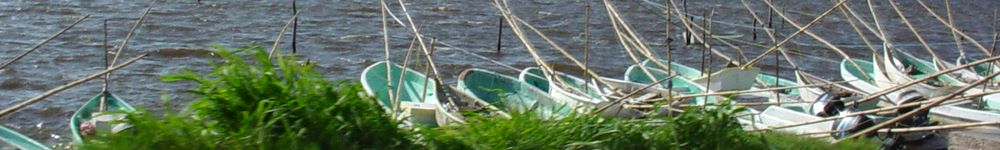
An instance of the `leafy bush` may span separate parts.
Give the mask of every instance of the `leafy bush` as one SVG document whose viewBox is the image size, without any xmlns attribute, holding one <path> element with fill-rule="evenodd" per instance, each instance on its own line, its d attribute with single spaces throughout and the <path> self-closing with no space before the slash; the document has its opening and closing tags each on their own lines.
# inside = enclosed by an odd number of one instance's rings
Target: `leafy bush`
<svg viewBox="0 0 1000 150">
<path fill-rule="evenodd" d="M 215 70 L 206 76 L 200 75 L 191 71 L 183 71 L 179 74 L 164 77 L 165 82 L 192 81 L 200 85 L 191 91 L 202 97 L 189 104 L 189 109 L 194 112 L 183 116 L 168 115 L 162 120 L 143 115 L 135 115 L 129 122 L 136 125 L 137 132 L 117 135 L 105 142 L 124 144 L 137 149 L 154 148 L 164 148 L 155 146 L 164 143 L 170 143 L 184 146 L 188 144 L 158 138 L 170 136 L 177 138 L 193 136 L 204 136 L 198 141 L 183 141 L 207 143 L 233 149 L 322 149 L 345 148 L 351 149 L 370 148 L 403 148 L 413 146 L 407 131 L 398 128 L 398 123 L 389 118 L 371 98 L 363 95 L 362 88 L 355 82 L 345 82 L 329 83 L 320 75 L 310 69 L 314 66 L 297 64 L 294 57 L 276 57 L 276 61 L 267 58 L 267 54 L 260 46 L 252 45 L 245 48 L 230 50 L 216 46 L 216 53 L 222 58 L 223 64 L 213 64 Z M 121 143 L 119 137 L 137 139 L 127 143 Z M 174 131 L 163 134 L 161 130 Z"/>
<path fill-rule="evenodd" d="M 214 64 L 215 70 L 207 75 L 186 71 L 164 77 L 165 82 L 191 81 L 200 85 L 190 90 L 201 97 L 189 104 L 186 111 L 166 110 L 164 115 L 158 116 L 140 109 L 140 113 L 130 113 L 125 121 L 133 125 L 133 130 L 105 137 L 101 136 L 89 138 L 83 149 L 872 149 L 876 144 L 870 140 L 851 140 L 835 146 L 824 140 L 776 133 L 755 133 L 743 131 L 733 116 L 742 109 L 725 103 L 711 109 L 690 109 L 677 116 L 641 119 L 622 119 L 583 114 L 575 114 L 556 120 L 541 117 L 530 112 L 510 112 L 512 119 L 496 118 L 474 114 L 468 115 L 468 125 L 433 128 L 403 129 L 378 106 L 372 98 L 365 96 L 357 81 L 327 82 L 307 64 L 298 64 L 294 57 L 277 56 L 275 61 L 269 60 L 263 48 L 253 45 L 248 47 L 232 50 L 216 47 L 222 63 Z"/>
</svg>

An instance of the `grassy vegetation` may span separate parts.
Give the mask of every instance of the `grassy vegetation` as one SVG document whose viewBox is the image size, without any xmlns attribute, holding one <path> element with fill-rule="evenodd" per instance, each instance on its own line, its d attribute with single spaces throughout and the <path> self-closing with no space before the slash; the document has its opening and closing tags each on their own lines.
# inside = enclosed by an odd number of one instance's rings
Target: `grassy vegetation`
<svg viewBox="0 0 1000 150">
<path fill-rule="evenodd" d="M 844 142 L 840 145 L 831 145 L 826 141 L 773 133 L 756 134 L 743 131 L 733 118 L 740 108 L 725 106 L 707 110 L 689 110 L 678 116 L 667 118 L 654 118 L 638 120 L 609 118 L 587 115 L 574 115 L 558 120 L 550 120 L 523 112 L 511 112 L 512 119 L 504 119 L 473 115 L 466 125 L 437 128 L 401 128 L 370 98 L 364 95 L 357 81 L 328 82 L 319 74 L 310 69 L 314 66 L 297 64 L 294 57 L 276 57 L 275 61 L 268 60 L 263 48 L 252 46 L 231 50 L 219 47 L 216 53 L 223 58 L 214 71 L 206 75 L 186 71 L 163 78 L 168 82 L 195 82 L 200 85 L 190 91 L 201 96 L 181 111 L 167 110 L 162 116 L 143 111 L 131 114 L 125 121 L 134 125 L 133 130 L 110 136 L 90 137 L 83 149 L 873 149 L 876 144 L 868 140 Z"/>
</svg>

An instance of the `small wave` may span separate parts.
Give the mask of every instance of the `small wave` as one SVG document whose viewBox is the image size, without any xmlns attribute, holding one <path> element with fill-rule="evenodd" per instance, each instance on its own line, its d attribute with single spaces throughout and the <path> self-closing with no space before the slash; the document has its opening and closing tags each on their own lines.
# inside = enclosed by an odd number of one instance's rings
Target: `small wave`
<svg viewBox="0 0 1000 150">
<path fill-rule="evenodd" d="M 210 50 L 204 49 L 200 49 L 178 48 L 174 48 L 172 49 L 157 49 L 154 54 L 156 54 L 156 56 L 172 58 L 185 57 L 210 57 L 216 55 Z"/>
</svg>

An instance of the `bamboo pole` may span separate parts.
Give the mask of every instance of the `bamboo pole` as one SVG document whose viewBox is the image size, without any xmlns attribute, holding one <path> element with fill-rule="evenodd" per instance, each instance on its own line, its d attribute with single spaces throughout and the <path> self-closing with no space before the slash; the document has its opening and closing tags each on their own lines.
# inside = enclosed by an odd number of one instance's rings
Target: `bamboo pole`
<svg viewBox="0 0 1000 150">
<path fill-rule="evenodd" d="M 149 54 L 142 54 L 124 62 L 123 64 L 109 68 L 97 73 L 90 75 L 86 77 L 66 84 L 47 91 L 40 95 L 24 101 L 20 103 L 6 109 L 0 111 L 0 118 L 1 118 L 29 105 L 40 101 L 48 97 L 58 93 L 86 82 L 100 77 L 100 76 L 119 69 L 129 65 L 142 58 Z"/>
<path fill-rule="evenodd" d="M 401 104 L 398 96 L 403 87 L 402 85 L 405 78 L 405 71 L 400 73 L 401 74 L 397 81 L 395 93 L 387 91 L 387 97 L 391 99 L 392 104 L 391 104 L 394 117 L 399 110 Z M 403 69 L 408 68 L 410 56 L 412 52 L 416 42 L 416 38 L 412 38 L 404 58 L 403 65 Z M 386 77 L 387 85 L 390 90 L 393 87 L 388 85 L 392 85 L 391 82 L 392 75 L 388 73 Z M 391 72 L 390 66 L 392 65 L 389 61 L 385 61 L 387 62 L 387 72 Z M 416 58 L 419 60 L 419 57 Z M 423 74 L 426 75 L 426 73 Z M 395 97 L 392 96 L 395 95 Z"/>
<path fill-rule="evenodd" d="M 973 46 L 982 51 L 985 53 L 989 54 L 991 52 L 990 51 L 986 49 L 986 48 L 973 38 L 969 36 L 963 32 L 952 25 L 948 23 L 940 16 L 926 5 L 923 1 L 924 0 L 917 0 L 918 3 L 924 8 L 935 18 L 940 22 L 950 29 L 953 32 L 958 34 L 971 42 Z M 995 64 L 1000 64 L 1000 62 L 995 62 Z"/>
<path fill-rule="evenodd" d="M 952 37 L 955 42 L 957 48 L 959 53 L 959 58 L 963 58 L 966 57 L 962 43 L 959 35 L 953 31 L 951 31 Z M 950 2 L 952 1 L 948 0 L 945 0 L 946 15 L 948 20 L 948 23 L 954 26 L 954 18 L 952 14 Z"/>
<path fill-rule="evenodd" d="M 527 39 L 526 35 L 522 29 L 521 31 L 520 25 L 517 21 L 523 21 L 513 15 L 513 13 L 506 9 L 507 5 L 501 5 L 499 0 L 496 0 L 494 6 L 499 10 L 500 10 L 503 16 L 511 27 L 515 34 L 518 38 L 524 45 L 531 55 L 537 64 L 539 64 L 542 71 L 548 73 L 548 75 L 557 75 L 556 71 L 546 62 L 543 59 L 537 52 L 534 48 L 533 44 Z M 566 86 L 567 85 L 563 79 L 558 77 L 554 77 L 554 78 L 558 84 L 563 85 L 556 88 L 563 88 L 569 91 L 573 91 Z M 504 4 L 506 3 L 504 0 Z"/>
<path fill-rule="evenodd" d="M 124 49 L 126 49 L 128 43 L 135 32 L 135 31 L 141 24 L 145 19 L 149 12 L 151 11 L 152 7 L 147 7 L 135 24 L 131 27 L 124 40 L 118 47 L 118 48 L 114 54 L 114 58 L 113 56 L 110 63 L 112 65 L 116 64 L 118 58 L 121 54 Z M 110 76 L 109 72 L 106 76 Z"/>
<path fill-rule="evenodd" d="M 798 35 L 804 32 L 809 28 L 813 26 L 818 22 L 831 13 L 832 11 L 841 6 L 849 0 L 842 0 L 836 4 L 832 7 L 828 9 L 819 16 L 814 19 L 808 23 L 807 23 L 805 27 L 800 27 L 793 23 L 799 30 L 790 35 L 783 40 L 767 50 L 765 52 L 753 59 L 752 59 L 741 67 L 748 67 L 754 64 L 765 56 L 769 54 L 776 49 L 781 46 L 789 42 L 793 38 Z M 763 1 L 773 10 L 779 10 L 770 4 L 772 3 L 767 1 Z M 785 17 L 784 14 L 780 12 L 775 13 L 790 22 L 793 21 Z"/>
<path fill-rule="evenodd" d="M 826 86 L 834 84 L 844 83 L 856 81 L 857 80 L 849 80 L 847 81 L 839 81 L 827 83 L 814 84 L 806 85 L 791 86 L 771 88 L 759 89 L 752 90 L 734 91 L 719 92 L 711 93 L 705 93 L 685 95 L 677 96 L 673 98 L 677 99 L 690 98 L 694 97 L 707 96 L 713 96 L 724 95 L 737 94 L 752 93 L 763 92 L 783 90 L 800 88 L 817 87 Z M 664 101 L 666 100 L 650 100 L 642 102 L 657 102 Z"/>
<path fill-rule="evenodd" d="M 28 54 L 36 50 L 53 39 L 64 33 L 78 24 L 90 16 L 91 15 L 86 15 L 78 19 L 73 23 L 69 26 L 65 28 L 45 39 L 38 43 L 33 46 L 28 50 L 19 54 L 12 59 L 0 65 L 0 69 L 3 69 L 7 67 L 13 63 L 21 59 Z"/>
<path fill-rule="evenodd" d="M 440 76 L 440 72 L 438 70 L 431 55 L 432 54 L 425 44 L 423 40 L 423 35 L 419 31 L 413 21 L 412 17 L 408 12 L 402 0 L 398 0 L 403 11 L 407 19 L 407 21 L 410 25 L 410 28 L 419 43 L 421 50 L 423 51 L 426 58 L 427 62 L 430 66 L 431 70 L 434 74 L 434 80 L 438 84 L 434 86 L 440 87 L 444 91 L 448 93 L 455 93 L 449 91 L 444 84 Z M 449 98 L 449 103 L 456 104 L 453 100 Z"/>
<path fill-rule="evenodd" d="M 936 59 L 938 61 L 934 61 L 936 66 L 940 68 L 945 68 L 945 66 L 942 61 L 943 61 L 931 48 L 924 39 L 923 37 L 910 22 L 906 16 L 899 9 L 897 5 L 894 1 L 895 0 L 887 0 L 890 2 L 891 6 L 896 13 L 900 18 L 901 20 L 908 28 L 914 35 L 928 53 L 931 55 L 932 59 Z"/>
<path fill-rule="evenodd" d="M 664 81 L 669 80 L 672 78 L 676 77 L 676 75 L 672 75 L 665 78 L 652 83 L 645 86 L 628 94 L 627 94 L 616 100 L 615 100 L 608 104 L 599 108 L 591 113 L 592 114 L 598 114 L 602 112 L 608 108 L 617 104 L 624 100 L 641 92 L 644 90 L 659 84 Z"/>
<path fill-rule="evenodd" d="M 384 0 L 380 0 L 380 6 L 381 18 L 383 37 L 383 41 L 386 65 L 386 81 L 388 81 L 386 85 L 388 90 L 393 88 L 391 81 L 392 76 L 391 72 L 391 66 L 392 64 L 390 58 L 389 39 L 388 32 L 387 27 L 388 29 L 386 18 L 386 12 L 387 8 Z M 386 90 L 387 98 L 391 100 L 392 116 L 394 118 L 396 118 L 398 110 L 398 100 L 393 96 L 399 93 L 397 88 L 397 92 L 395 94 L 390 91 Z M 408 52 L 404 58 L 404 68 L 406 64 L 409 57 L 410 51 L 406 51 Z M 279 34 L 279 38 L 282 36 Z M 401 83 L 402 79 L 399 80 Z M 274 43 L 277 44 L 277 42 Z"/>
<path fill-rule="evenodd" d="M 845 140 L 855 138 L 866 134 L 887 126 L 895 124 L 897 122 L 901 121 L 921 112 L 926 111 L 933 107 L 937 106 L 942 103 L 946 100 L 960 95 L 964 92 L 988 81 L 992 78 L 1000 74 L 1000 73 L 993 73 L 985 78 L 972 83 L 942 98 L 937 98 L 927 105 L 911 111 L 890 120 L 881 123 L 844 138 L 833 141 L 833 143 L 838 143 Z"/>
<path fill-rule="evenodd" d="M 971 127 L 982 126 L 992 125 L 996 125 L 1000 124 L 1000 121 L 992 121 L 988 122 L 982 122 L 966 123 L 956 124 L 944 125 L 924 127 L 899 128 L 880 129 L 878 132 L 883 133 L 890 133 L 911 132 L 919 132 L 930 131 L 941 130 L 954 129 Z"/>
<path fill-rule="evenodd" d="M 776 12 L 777 15 L 793 26 L 800 29 L 794 33 L 778 44 L 766 51 L 765 53 L 758 56 L 758 60 L 767 54 L 784 44 L 791 40 L 794 36 L 799 35 L 796 33 L 804 33 L 822 43 L 826 46 L 831 48 L 835 52 L 843 57 L 848 60 L 851 65 L 857 69 L 862 70 L 860 66 L 848 55 L 840 48 L 821 37 L 807 30 L 810 27 L 820 20 L 825 16 L 828 15 L 835 9 L 842 6 L 847 0 L 841 0 L 836 6 L 832 7 L 825 12 L 809 23 L 804 27 L 800 25 L 781 12 Z M 779 8 L 775 7 L 769 1 L 764 1 L 769 8 L 773 10 L 779 10 Z M 867 75 L 866 75 L 862 75 L 862 79 L 873 79 Z M 744 65 L 745 67 L 749 65 Z"/>
<path fill-rule="evenodd" d="M 298 12 L 295 13 L 286 23 L 282 29 L 277 36 L 268 54 L 268 59 L 272 59 L 275 55 L 276 50 L 278 46 L 280 43 L 280 41 L 288 28 L 293 23 L 294 19 L 298 17 Z"/>
<path fill-rule="evenodd" d="M 608 87 L 613 91 L 617 93 L 621 94 L 617 87 L 615 87 L 611 84 L 601 78 L 601 76 L 592 70 L 588 69 L 586 62 L 587 60 L 583 63 L 582 63 L 570 54 L 563 48 L 550 39 L 547 35 L 542 32 L 529 23 L 523 20 L 516 16 L 511 15 L 511 18 L 514 18 L 518 22 L 526 26 L 530 30 L 531 30 L 535 33 L 555 49 L 562 55 L 571 61 L 578 66 L 581 66 L 584 70 L 586 74 L 593 78 L 599 83 L 604 85 Z M 561 78 L 557 78 L 557 81 L 562 79 Z"/>
<path fill-rule="evenodd" d="M 733 103 L 733 106 L 751 106 L 766 105 L 787 104 L 812 103 L 811 102 L 799 101 L 786 101 L 784 102 L 760 102 L 738 103 Z M 668 106 L 666 105 L 659 105 L 639 104 L 632 104 L 628 105 L 623 106 L 627 108 L 642 109 L 648 109 L 655 108 L 659 106 Z M 719 105 L 709 104 L 677 104 L 674 106 L 679 107 L 700 107 L 698 108 L 705 106 L 717 106 Z"/>
<path fill-rule="evenodd" d="M 621 24 L 621 29 L 624 29 L 625 37 L 627 37 L 633 41 L 637 51 L 644 55 L 653 63 L 661 68 L 669 68 L 664 63 L 660 62 L 660 59 L 651 54 L 650 50 L 638 35 L 634 33 L 629 24 L 627 24 L 622 17 L 618 14 L 617 10 L 611 2 L 607 0 L 604 0 L 605 5 L 606 9 L 609 13 L 609 17 L 612 18 L 613 23 L 617 24 Z M 706 47 L 708 47 L 706 43 Z"/>
<path fill-rule="evenodd" d="M 941 75 L 963 69 L 979 64 L 997 60 L 1000 60 L 1000 57 L 992 57 L 977 61 L 967 64 L 939 71 L 933 74 L 901 84 L 897 85 L 897 86 L 882 90 L 878 92 L 872 94 L 865 98 L 861 100 L 856 101 L 852 103 L 848 103 L 847 106 L 852 106 L 858 103 L 861 103 L 876 99 L 877 98 L 892 92 L 914 85 L 921 83 L 927 80 L 936 78 Z"/>
<path fill-rule="evenodd" d="M 920 102 L 910 103 L 889 107 L 877 108 L 868 110 L 849 113 L 845 114 L 841 114 L 837 116 L 833 117 L 829 117 L 821 119 L 790 124 L 778 126 L 775 126 L 763 129 L 753 130 L 751 131 L 763 131 L 794 127 L 811 124 L 828 121 L 845 118 L 853 116 L 871 114 L 886 111 L 891 111 L 902 108 L 906 108 L 928 104 L 933 102 L 931 101 L 922 101 Z M 1000 92 L 996 91 L 991 91 L 993 92 L 979 93 L 966 95 L 960 98 L 953 98 L 945 100 L 955 102 L 969 100 L 974 98 L 992 94 L 996 94 Z"/>
</svg>

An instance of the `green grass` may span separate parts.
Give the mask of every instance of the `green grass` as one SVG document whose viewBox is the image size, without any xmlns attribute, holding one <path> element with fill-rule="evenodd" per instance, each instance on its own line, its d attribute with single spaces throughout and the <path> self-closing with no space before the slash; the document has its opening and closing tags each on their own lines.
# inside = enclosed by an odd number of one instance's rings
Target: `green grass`
<svg viewBox="0 0 1000 150">
<path fill-rule="evenodd" d="M 692 109 L 673 117 L 638 119 L 622 119 L 576 114 L 557 120 L 543 118 L 530 112 L 511 112 L 512 119 L 504 119 L 470 113 L 466 125 L 435 128 L 403 128 L 383 111 L 372 98 L 365 96 L 357 81 L 328 82 L 309 65 L 298 65 L 294 57 L 277 56 L 274 61 L 266 59 L 266 52 L 257 45 L 231 50 L 216 46 L 218 56 L 222 58 L 211 73 L 203 74 L 186 71 L 164 77 L 166 82 L 196 82 L 198 86 L 189 91 L 201 96 L 181 111 L 166 110 L 163 115 L 156 115 L 140 109 L 139 113 L 131 113 L 125 122 L 135 125 L 132 130 L 110 136 L 89 137 L 83 149 L 734 149 L 873 149 L 877 144 L 868 140 L 854 140 L 831 146 L 828 141 L 774 133 L 754 133 L 743 131 L 734 119 L 734 114 L 742 109 L 726 105 L 704 110 Z"/>
<path fill-rule="evenodd" d="M 222 58 L 222 63 L 214 64 L 215 70 L 207 75 L 186 71 L 164 77 L 165 82 L 194 82 L 200 85 L 190 91 L 202 97 L 189 104 L 189 111 L 176 114 L 168 114 L 162 120 L 146 115 L 134 115 L 129 122 L 137 125 L 134 132 L 105 139 L 95 138 L 87 145 L 97 149 L 103 149 L 107 146 L 125 149 L 156 149 L 172 147 L 189 147 L 219 149 L 325 149 L 342 148 L 349 149 L 372 148 L 378 149 L 397 148 L 405 148 L 413 146 L 409 132 L 398 127 L 398 123 L 392 120 L 375 104 L 373 99 L 362 95 L 363 89 L 354 82 L 326 82 L 320 74 L 312 70 L 313 66 L 298 64 L 294 57 L 276 57 L 274 61 L 267 59 L 267 53 L 259 46 L 253 45 L 248 47 L 231 50 L 217 46 L 215 53 Z"/>
</svg>

